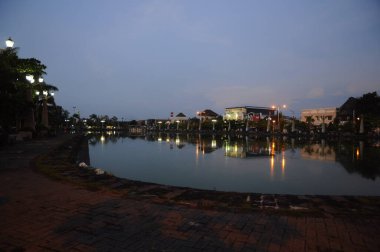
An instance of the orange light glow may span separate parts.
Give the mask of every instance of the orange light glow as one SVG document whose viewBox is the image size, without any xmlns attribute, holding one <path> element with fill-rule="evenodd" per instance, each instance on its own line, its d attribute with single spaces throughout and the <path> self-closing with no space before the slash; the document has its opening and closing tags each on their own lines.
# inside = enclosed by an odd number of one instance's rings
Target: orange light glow
<svg viewBox="0 0 380 252">
<path fill-rule="evenodd" d="M 282 177 L 284 177 L 285 173 L 285 164 L 286 166 L 285 156 L 282 156 L 282 161 L 281 165 L 282 163 L 281 168 Z"/>
<path fill-rule="evenodd" d="M 274 176 L 274 156 L 272 156 L 270 160 L 270 176 L 272 180 Z"/>
</svg>

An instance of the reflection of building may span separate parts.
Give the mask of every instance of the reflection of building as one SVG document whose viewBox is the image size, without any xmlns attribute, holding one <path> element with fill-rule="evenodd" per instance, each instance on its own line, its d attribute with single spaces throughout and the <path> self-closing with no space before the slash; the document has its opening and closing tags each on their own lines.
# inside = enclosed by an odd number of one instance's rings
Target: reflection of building
<svg viewBox="0 0 380 252">
<path fill-rule="evenodd" d="M 235 107 L 225 108 L 224 119 L 227 120 L 244 120 L 250 117 L 258 119 L 261 119 L 268 116 L 273 115 L 274 115 L 275 109 L 267 107 L 260 107 L 244 106 L 242 107 Z"/>
<path fill-rule="evenodd" d="M 337 113 L 338 109 L 336 108 L 318 108 L 316 109 L 308 109 L 302 110 L 301 115 L 301 120 L 302 122 L 306 122 L 309 120 L 306 118 L 311 118 L 310 122 L 314 125 L 321 125 L 323 122 L 327 124 L 334 121 L 334 120 L 337 116 Z"/>
<path fill-rule="evenodd" d="M 244 147 L 242 144 L 238 144 L 236 141 L 233 145 L 231 142 L 226 142 L 225 145 L 225 156 L 241 158 L 245 158 L 246 156 L 246 152 Z"/>
<path fill-rule="evenodd" d="M 240 158 L 256 157 L 261 156 L 271 156 L 270 148 L 264 144 L 260 144 L 257 142 L 250 143 L 246 142 L 247 143 L 239 142 L 234 142 L 232 143 L 228 141 L 229 142 L 225 142 L 225 156 Z"/>
<path fill-rule="evenodd" d="M 324 144 L 311 144 L 313 145 L 308 145 L 303 147 L 300 152 L 302 158 L 307 159 L 319 160 L 334 161 L 336 160 L 336 155 L 335 150 L 331 147 Z"/>
</svg>

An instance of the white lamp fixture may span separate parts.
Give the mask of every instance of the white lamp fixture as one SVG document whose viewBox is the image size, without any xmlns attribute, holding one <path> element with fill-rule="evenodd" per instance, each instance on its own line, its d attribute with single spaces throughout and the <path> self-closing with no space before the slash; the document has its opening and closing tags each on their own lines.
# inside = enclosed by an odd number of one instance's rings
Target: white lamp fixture
<svg viewBox="0 0 380 252">
<path fill-rule="evenodd" d="M 10 37 L 5 41 L 5 43 L 7 48 L 13 48 L 14 42 Z"/>
<path fill-rule="evenodd" d="M 34 83 L 35 82 L 34 77 L 33 75 L 26 75 L 26 79 L 31 83 Z"/>
</svg>

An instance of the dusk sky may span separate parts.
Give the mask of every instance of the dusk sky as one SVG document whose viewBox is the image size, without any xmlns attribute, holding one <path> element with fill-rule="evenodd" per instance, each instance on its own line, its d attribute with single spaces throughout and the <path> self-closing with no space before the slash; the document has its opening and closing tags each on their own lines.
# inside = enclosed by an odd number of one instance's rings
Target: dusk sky
<svg viewBox="0 0 380 252">
<path fill-rule="evenodd" d="M 209 0 L 167 1 L 122 1 L 68 0 L 63 1 L 41 0 L 0 0 L 0 37 L 4 42 L 10 35 L 19 49 L 19 56 L 25 58 L 35 57 L 47 66 L 46 82 L 58 86 L 56 101 L 72 114 L 74 105 L 84 118 L 93 113 L 121 117 L 125 120 L 169 117 L 171 112 L 177 113 L 181 112 L 193 118 L 198 110 L 211 109 L 223 115 L 224 108 L 243 105 L 256 106 L 270 106 L 274 104 L 285 104 L 298 115 L 303 108 L 338 107 L 350 96 L 357 97 L 369 92 L 380 91 L 380 0 L 325 0 L 213 1 Z"/>
</svg>

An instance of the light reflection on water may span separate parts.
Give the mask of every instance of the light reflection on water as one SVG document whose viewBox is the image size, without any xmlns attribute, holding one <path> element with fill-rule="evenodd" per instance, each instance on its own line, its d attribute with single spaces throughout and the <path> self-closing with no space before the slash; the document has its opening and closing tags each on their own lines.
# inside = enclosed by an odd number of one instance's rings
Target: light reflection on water
<svg viewBox="0 0 380 252">
<path fill-rule="evenodd" d="M 294 139 L 284 139 L 268 138 L 252 139 L 247 137 L 213 136 L 204 136 L 192 134 L 160 134 L 138 137 L 109 134 L 91 136 L 89 140 L 89 146 L 91 165 L 110 172 L 116 176 L 142 181 L 178 186 L 229 191 L 286 194 L 358 195 L 380 195 L 380 148 L 374 146 L 378 143 L 351 142 L 346 144 L 321 140 L 317 141 Z"/>
</svg>

